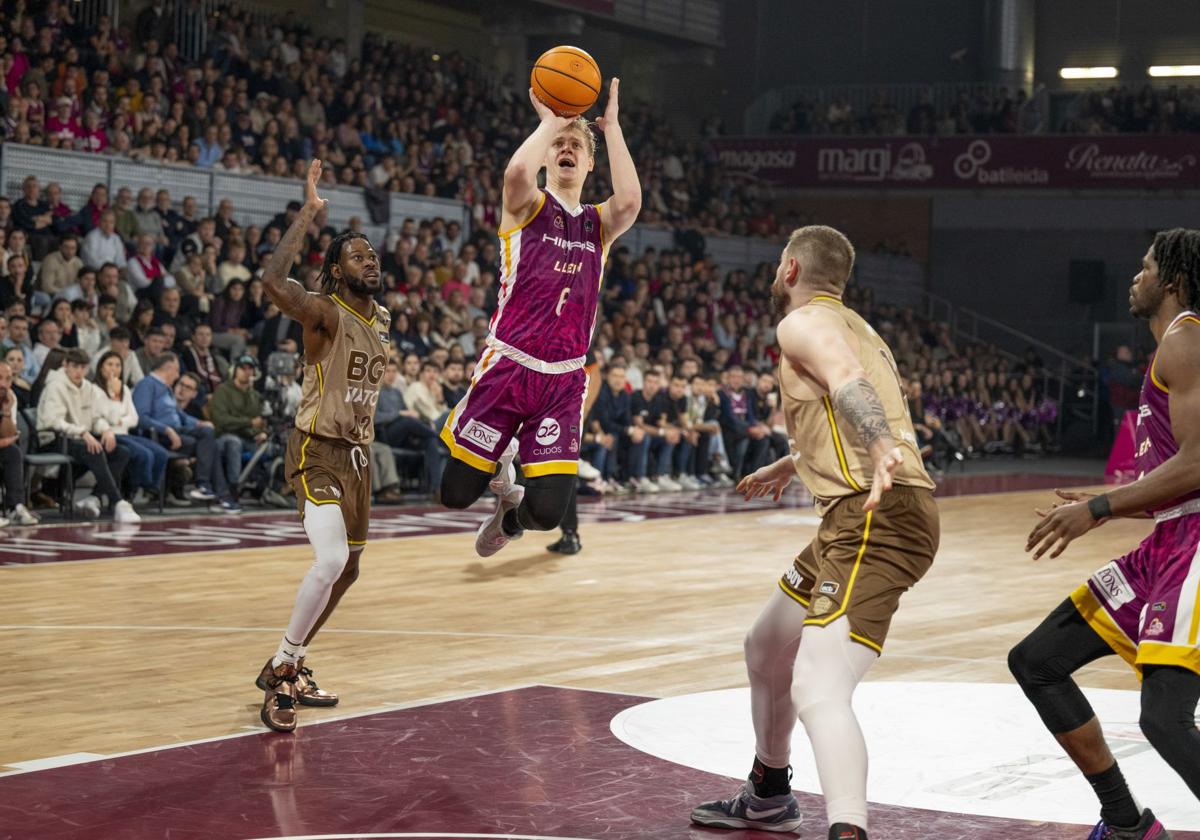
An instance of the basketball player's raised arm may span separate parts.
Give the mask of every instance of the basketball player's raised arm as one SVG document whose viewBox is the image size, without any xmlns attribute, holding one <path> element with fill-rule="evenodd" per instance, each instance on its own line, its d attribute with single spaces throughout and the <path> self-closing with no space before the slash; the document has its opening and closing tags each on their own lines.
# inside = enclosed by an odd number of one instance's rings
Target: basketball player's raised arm
<svg viewBox="0 0 1200 840">
<path fill-rule="evenodd" d="M 781 349 L 786 360 L 821 385 L 828 393 L 834 409 L 855 431 L 875 466 L 869 498 L 863 507 L 867 511 L 875 509 L 884 491 L 891 490 L 893 473 L 904 459 L 890 428 L 883 403 L 848 341 L 845 327 L 822 311 L 796 310 L 783 319 L 777 332 Z"/>
<path fill-rule="evenodd" d="M 603 205 L 601 217 L 604 228 L 605 244 L 610 244 L 633 225 L 641 209 L 642 191 L 636 168 L 624 137 L 618 118 L 619 105 L 618 100 L 619 78 L 612 78 L 610 86 L 610 93 L 604 116 L 597 120 L 597 125 L 604 133 L 613 187 L 613 195 Z"/>
<path fill-rule="evenodd" d="M 1171 429 L 1178 445 L 1178 452 L 1136 481 L 1084 501 L 1059 506 L 1047 513 L 1029 535 L 1026 548 L 1037 559 L 1052 549 L 1050 558 L 1059 556 L 1071 541 L 1112 517 L 1126 517 L 1159 507 L 1200 488 L 1200 368 L 1195 361 L 1200 355 L 1200 329 L 1186 325 L 1161 343 L 1155 361 L 1155 372 L 1169 391 L 1168 401 Z"/>
<path fill-rule="evenodd" d="M 321 161 L 313 160 L 310 165 L 305 187 L 305 202 L 292 224 L 270 256 L 262 276 L 265 294 L 286 315 L 304 326 L 306 347 L 311 333 L 336 331 L 337 319 L 333 304 L 324 296 L 310 295 L 302 285 L 288 276 L 309 227 L 326 202 L 317 195 L 316 186 L 321 176 Z"/>
<path fill-rule="evenodd" d="M 538 196 L 537 178 L 546 156 L 558 132 L 569 125 L 573 119 L 559 116 L 538 99 L 530 88 L 529 94 L 531 102 L 540 119 L 538 127 L 516 150 L 505 169 L 502 196 L 503 212 L 507 218 L 503 226 L 506 230 L 524 223 L 534 211 Z"/>
</svg>

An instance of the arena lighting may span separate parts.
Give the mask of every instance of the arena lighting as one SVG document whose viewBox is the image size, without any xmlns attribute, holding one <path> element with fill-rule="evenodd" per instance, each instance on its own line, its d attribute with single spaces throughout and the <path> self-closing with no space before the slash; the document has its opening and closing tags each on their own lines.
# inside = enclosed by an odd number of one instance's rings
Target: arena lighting
<svg viewBox="0 0 1200 840">
<path fill-rule="evenodd" d="M 1061 78 L 1066 79 L 1088 79 L 1115 78 L 1118 74 L 1117 68 L 1109 66 L 1103 66 L 1101 67 L 1065 67 L 1060 69 L 1059 73 Z"/>
<path fill-rule="evenodd" d="M 1150 66 L 1147 70 L 1150 77 L 1195 77 L 1200 76 L 1200 65 L 1177 65 L 1173 66 Z"/>
</svg>

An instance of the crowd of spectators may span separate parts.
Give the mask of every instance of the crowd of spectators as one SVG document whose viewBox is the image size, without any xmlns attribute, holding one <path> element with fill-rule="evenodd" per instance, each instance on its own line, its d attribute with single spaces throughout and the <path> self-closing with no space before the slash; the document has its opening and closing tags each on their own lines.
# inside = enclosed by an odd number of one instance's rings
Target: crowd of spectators
<svg viewBox="0 0 1200 840">
<path fill-rule="evenodd" d="M 802 98 L 772 116 L 769 133 L 793 135 L 815 134 L 879 135 L 883 136 L 916 135 L 1008 134 L 1048 132 L 1070 134 L 1145 133 L 1165 134 L 1200 131 L 1200 89 L 1193 85 L 1158 87 L 1147 84 L 1140 86 L 1114 86 L 1082 92 L 1053 93 L 1053 114 L 1042 113 L 1040 101 L 1030 102 L 1025 92 L 985 87 L 961 91 L 950 107 L 936 108 L 929 93 L 922 93 L 908 109 L 896 105 L 887 89 L 880 89 L 865 109 L 857 110 L 844 96 L 821 102 Z"/>
<path fill-rule="evenodd" d="M 254 21 L 233 5 L 207 21 L 209 50 L 194 61 L 185 61 L 176 42 L 175 19 L 160 0 L 149 0 L 131 26 L 114 27 L 105 16 L 91 29 L 74 20 L 75 5 L 65 0 L 12 0 L 0 9 L 0 71 L 5 79 L 0 103 L 2 140 L 237 173 L 301 177 L 313 156 L 323 159 L 325 183 L 449 198 L 465 202 L 480 226 L 497 227 L 503 167 L 534 121 L 525 87 L 512 78 L 502 79 L 456 52 L 434 53 L 368 33 L 356 55 L 342 41 L 315 36 L 287 21 L 270 24 Z M 724 177 L 715 156 L 700 143 L 678 139 L 666 122 L 628 90 L 621 117 L 624 134 L 637 162 L 645 191 L 641 224 L 695 228 L 706 233 L 777 236 L 786 228 L 764 211 L 762 188 Z M 585 200 L 608 197 L 611 181 L 602 149 Z"/>
</svg>

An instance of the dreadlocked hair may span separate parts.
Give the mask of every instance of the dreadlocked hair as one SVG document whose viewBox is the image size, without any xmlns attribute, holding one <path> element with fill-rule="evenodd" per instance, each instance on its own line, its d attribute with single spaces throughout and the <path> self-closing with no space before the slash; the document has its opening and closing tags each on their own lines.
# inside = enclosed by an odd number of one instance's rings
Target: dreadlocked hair
<svg viewBox="0 0 1200 840">
<path fill-rule="evenodd" d="M 1200 309 L 1200 231 L 1182 228 L 1157 232 L 1151 249 L 1159 270 L 1159 283 L 1164 286 L 1178 281 L 1180 301 L 1189 309 Z"/>
<path fill-rule="evenodd" d="M 336 236 L 329 245 L 320 274 L 320 288 L 324 294 L 333 294 L 337 289 L 337 281 L 332 274 L 332 267 L 338 263 L 345 245 L 356 239 L 368 239 L 363 233 L 355 232 L 346 232 Z"/>
</svg>

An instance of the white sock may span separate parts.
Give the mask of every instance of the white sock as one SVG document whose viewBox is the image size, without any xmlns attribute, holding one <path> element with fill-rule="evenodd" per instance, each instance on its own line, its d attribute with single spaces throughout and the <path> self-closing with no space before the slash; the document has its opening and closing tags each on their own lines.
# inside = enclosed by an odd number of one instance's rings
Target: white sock
<svg viewBox="0 0 1200 840">
<path fill-rule="evenodd" d="M 843 615 L 829 626 L 806 626 L 799 648 L 796 666 L 795 704 L 811 743 L 825 800 L 829 825 L 840 822 L 868 829 L 866 789 L 868 759 L 865 741 L 851 705 L 852 695 L 858 683 L 878 658 L 874 650 L 850 640 L 848 619 Z"/>
<path fill-rule="evenodd" d="M 751 691 L 752 716 L 756 737 L 756 756 L 768 767 L 782 768 L 789 765 L 791 735 L 797 721 L 797 714 L 791 691 L 794 667 L 807 610 L 776 586 L 763 610 L 746 636 L 744 650 Z"/>
<path fill-rule="evenodd" d="M 295 664 L 301 655 L 299 652 L 303 647 L 289 640 L 286 633 L 282 639 L 275 655 L 272 661 L 272 667 L 275 668 L 284 663 Z"/>
<path fill-rule="evenodd" d="M 297 658 L 303 655 L 304 643 L 328 602 L 334 584 L 342 574 L 349 556 L 346 529 L 340 505 L 331 504 L 317 505 L 307 501 L 305 510 L 304 527 L 314 550 L 315 560 L 301 582 L 285 638 L 300 640 L 295 646 Z"/>
</svg>

